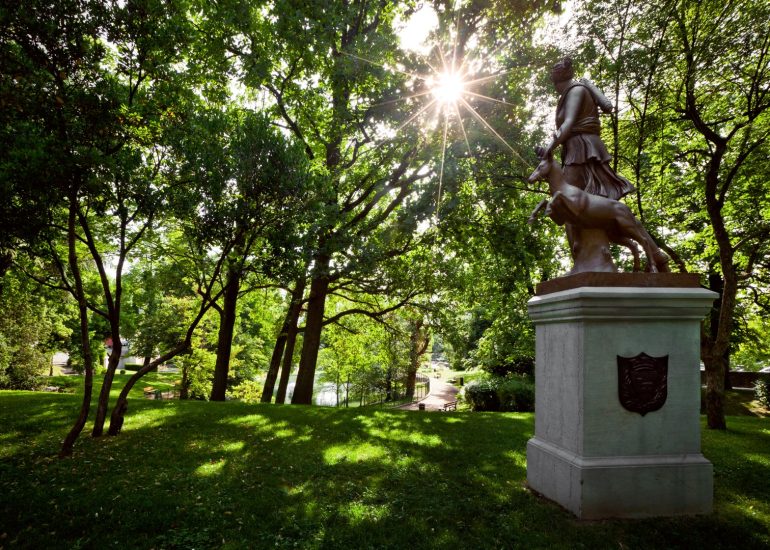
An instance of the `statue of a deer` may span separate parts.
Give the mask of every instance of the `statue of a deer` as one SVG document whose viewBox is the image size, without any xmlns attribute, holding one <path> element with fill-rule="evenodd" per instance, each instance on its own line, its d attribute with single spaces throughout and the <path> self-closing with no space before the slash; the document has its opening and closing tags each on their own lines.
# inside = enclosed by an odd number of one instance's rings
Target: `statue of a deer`
<svg viewBox="0 0 770 550">
<path fill-rule="evenodd" d="M 542 201 L 529 218 L 533 220 L 541 209 L 546 208 L 546 212 L 559 226 L 566 223 L 578 228 L 605 230 L 608 239 L 612 242 L 629 247 L 634 255 L 634 270 L 638 269 L 638 251 L 633 241 L 639 243 L 643 248 L 648 261 L 647 267 L 650 272 L 668 272 L 668 257 L 655 243 L 648 233 L 626 205 L 616 200 L 589 193 L 565 181 L 561 167 L 554 162 L 552 155 L 547 155 L 527 180 L 531 182 L 547 180 L 552 198 L 550 202 Z"/>
</svg>

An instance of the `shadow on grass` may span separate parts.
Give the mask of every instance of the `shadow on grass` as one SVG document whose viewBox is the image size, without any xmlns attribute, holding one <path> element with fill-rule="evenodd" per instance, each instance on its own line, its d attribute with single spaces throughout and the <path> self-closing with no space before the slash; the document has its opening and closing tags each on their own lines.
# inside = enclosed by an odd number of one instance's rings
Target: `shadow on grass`
<svg viewBox="0 0 770 550">
<path fill-rule="evenodd" d="M 436 548 L 445 546 L 475 548 L 542 548 L 759 547 L 769 542 L 770 511 L 759 503 L 753 513 L 747 506 L 769 499 L 768 482 L 754 483 L 749 477 L 766 472 L 767 462 L 740 461 L 740 456 L 768 455 L 768 434 L 755 419 L 742 419 L 735 432 L 704 436 L 708 456 L 716 463 L 717 507 L 714 516 L 636 521 L 578 522 L 560 508 L 532 495 L 525 488 L 525 445 L 532 432 L 531 414 L 449 413 L 316 408 L 222 403 L 133 401 L 123 434 L 116 438 L 82 439 L 73 460 L 59 461 L 51 458 L 72 419 L 74 396 L 23 394 L 0 394 L 0 419 L 5 423 L 0 435 L 20 439 L 0 455 L 0 516 L 5 518 L 8 540 L 27 547 L 122 546 L 145 548 L 223 547 L 228 548 L 294 547 L 307 548 Z"/>
</svg>

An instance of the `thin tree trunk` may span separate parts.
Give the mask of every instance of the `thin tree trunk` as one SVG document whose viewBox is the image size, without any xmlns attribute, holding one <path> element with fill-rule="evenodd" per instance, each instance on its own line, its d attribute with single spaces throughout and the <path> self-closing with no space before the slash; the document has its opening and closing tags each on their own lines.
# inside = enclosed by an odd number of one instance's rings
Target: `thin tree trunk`
<svg viewBox="0 0 770 550">
<path fill-rule="evenodd" d="M 267 373 L 260 400 L 263 403 L 271 403 L 278 374 L 286 343 L 288 331 L 288 326 L 290 313 L 287 311 L 281 331 L 276 340 L 269 367 Z"/>
<path fill-rule="evenodd" d="M 205 314 L 222 295 L 223 289 L 212 296 L 211 291 L 213 284 L 218 278 L 224 259 L 229 251 L 224 249 L 223 255 L 218 262 L 211 279 L 204 292 L 199 289 L 202 300 L 197 314 L 188 327 L 184 339 L 168 351 L 141 368 L 129 378 L 122 390 L 112 411 L 108 435 L 116 435 L 121 431 L 128 403 L 128 394 L 136 382 L 148 372 L 189 349 L 191 344 L 193 333 Z"/>
<path fill-rule="evenodd" d="M 185 400 L 189 399 L 190 382 L 189 375 L 189 366 L 185 363 L 182 369 L 182 378 L 180 384 L 180 400 Z"/>
<path fill-rule="evenodd" d="M 411 331 L 410 338 L 410 361 L 409 368 L 407 372 L 405 396 L 408 399 L 412 399 L 415 393 L 416 379 L 417 369 L 418 371 L 421 356 L 425 353 L 429 341 L 429 337 L 422 318 L 410 322 Z"/>
<path fill-rule="evenodd" d="M 717 143 L 716 149 L 711 159 L 706 176 L 706 206 L 719 251 L 720 266 L 722 273 L 722 290 L 718 305 L 718 314 L 712 320 L 717 322 L 716 331 L 712 325 L 712 333 L 716 335 L 711 341 L 704 360 L 706 372 L 706 404 L 707 426 L 711 429 L 727 429 L 723 403 L 726 366 L 725 361 L 730 344 L 737 291 L 737 276 L 734 264 L 734 251 L 722 215 L 722 207 L 717 194 L 720 165 L 726 149 L 724 143 Z"/>
<path fill-rule="evenodd" d="M 101 391 L 99 396 L 94 424 L 92 432 L 92 437 L 99 437 L 103 434 L 104 424 L 106 419 L 110 393 L 116 369 L 122 354 L 122 346 L 119 335 L 116 330 L 112 332 L 113 343 L 112 350 L 109 357 L 107 368 L 103 378 Z"/>
<path fill-rule="evenodd" d="M 220 324 L 218 336 L 217 353 L 212 389 L 210 399 L 212 401 L 225 401 L 227 383 L 236 315 L 237 302 L 240 288 L 241 276 L 240 271 L 231 268 L 228 272 L 227 284 L 224 294 L 223 304 L 220 316 Z"/>
<path fill-rule="evenodd" d="M 282 365 L 280 378 L 276 395 L 276 404 L 285 404 L 287 390 L 293 364 L 293 358 L 298 331 L 297 325 L 299 313 L 297 313 L 297 317 L 293 318 L 292 323 L 289 328 Z"/>
<path fill-rule="evenodd" d="M 75 210 L 78 206 L 76 195 L 73 194 L 70 200 L 70 208 L 68 224 L 68 259 L 74 280 L 80 320 L 80 334 L 84 365 L 84 392 L 79 414 L 72 428 L 63 441 L 59 454 L 60 458 L 71 456 L 75 442 L 84 428 L 89 413 L 93 386 L 93 358 L 90 345 L 88 312 L 81 274 L 76 253 L 75 221 L 76 217 Z"/>
<path fill-rule="evenodd" d="M 303 345 L 298 374 L 292 399 L 292 404 L 311 404 L 312 399 L 314 379 L 322 329 L 326 298 L 330 281 L 328 274 L 328 270 L 330 259 L 326 257 L 316 258 L 316 267 L 315 274 L 311 282 L 310 292 L 307 311 L 307 317 L 303 339 Z"/>
<path fill-rule="evenodd" d="M 189 348 L 192 334 L 207 308 L 205 308 L 196 318 L 193 322 L 186 335 L 185 339 L 169 351 L 152 361 L 145 364 L 129 378 L 119 395 L 111 414 L 110 423 L 108 434 L 113 436 L 120 433 L 128 406 L 128 394 L 138 380 L 161 364 L 183 352 Z"/>
<path fill-rule="evenodd" d="M 296 319 L 298 318 L 301 308 L 304 291 L 304 278 L 296 283 L 295 288 L 292 292 L 291 299 L 285 318 L 275 344 L 269 368 L 267 373 L 261 398 L 261 402 L 270 403 L 274 392 L 276 381 L 290 330 L 293 324 L 296 328 Z"/>
</svg>

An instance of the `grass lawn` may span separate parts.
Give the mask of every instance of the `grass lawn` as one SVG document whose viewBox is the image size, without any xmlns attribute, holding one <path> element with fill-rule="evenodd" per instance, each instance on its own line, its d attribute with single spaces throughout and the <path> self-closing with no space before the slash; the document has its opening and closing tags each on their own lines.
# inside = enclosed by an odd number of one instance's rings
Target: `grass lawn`
<svg viewBox="0 0 770 550">
<path fill-rule="evenodd" d="M 181 378 L 179 374 L 151 372 L 142 377 L 134 386 L 129 393 L 129 399 L 136 398 L 143 398 L 145 386 L 166 392 L 174 388 L 174 383 Z M 44 385 L 59 387 L 62 393 L 73 393 L 83 396 L 83 376 L 71 375 L 58 375 L 56 376 L 42 378 Z M 129 372 L 125 374 L 115 373 L 110 395 L 113 401 L 117 398 L 125 384 L 134 373 Z M 101 375 L 95 375 L 92 397 L 95 404 L 100 392 L 103 378 Z"/>
<path fill-rule="evenodd" d="M 770 419 L 730 416 L 728 432 L 704 432 L 704 453 L 715 467 L 715 512 L 711 516 L 664 519 L 580 522 L 558 507 L 535 496 L 525 489 L 525 443 L 532 433 L 533 415 L 509 413 L 428 413 L 374 409 L 341 409 L 132 399 L 123 434 L 116 438 L 80 439 L 73 459 L 56 460 L 59 443 L 77 412 L 77 395 L 0 391 L 0 547 L 5 548 L 529 548 L 757 548 L 770 546 Z"/>
</svg>

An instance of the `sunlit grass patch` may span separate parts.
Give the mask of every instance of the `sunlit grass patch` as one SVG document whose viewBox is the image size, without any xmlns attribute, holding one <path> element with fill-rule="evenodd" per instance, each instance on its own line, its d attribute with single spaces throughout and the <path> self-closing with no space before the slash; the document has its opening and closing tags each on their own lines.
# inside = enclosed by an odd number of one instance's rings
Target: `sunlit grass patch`
<svg viewBox="0 0 770 550">
<path fill-rule="evenodd" d="M 324 461 L 328 464 L 333 465 L 344 461 L 357 462 L 372 460 L 379 460 L 386 456 L 386 450 L 381 446 L 365 442 L 354 442 L 343 445 L 337 445 L 326 448 L 323 453 Z"/>
<path fill-rule="evenodd" d="M 226 459 L 221 458 L 217 460 L 212 460 L 199 466 L 195 471 L 196 475 L 204 477 L 211 476 L 217 474 L 221 474 L 226 463 Z"/>
</svg>

